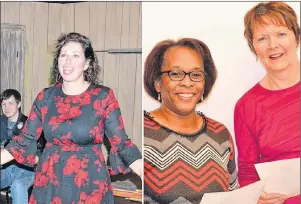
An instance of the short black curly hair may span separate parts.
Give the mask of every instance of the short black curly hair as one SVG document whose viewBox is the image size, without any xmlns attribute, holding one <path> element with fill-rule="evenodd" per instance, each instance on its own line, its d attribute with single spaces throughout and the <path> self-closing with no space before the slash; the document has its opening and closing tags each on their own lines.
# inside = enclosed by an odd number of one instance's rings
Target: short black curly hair
<svg viewBox="0 0 301 204">
<path fill-rule="evenodd" d="M 91 42 L 91 40 L 87 37 L 81 34 L 74 32 L 73 32 L 66 34 L 62 34 L 58 39 L 56 43 L 56 50 L 54 54 L 54 58 L 52 68 L 52 78 L 56 83 L 60 83 L 64 82 L 59 72 L 58 65 L 58 60 L 61 50 L 63 46 L 70 42 L 80 43 L 82 46 L 85 54 L 85 58 L 89 61 L 89 65 L 88 69 L 84 71 L 84 77 L 85 81 L 87 81 L 92 84 L 97 84 L 99 83 L 98 76 L 100 72 L 100 66 L 99 66 L 97 57 L 93 50 Z"/>
<path fill-rule="evenodd" d="M 21 96 L 20 92 L 14 89 L 6 89 L 0 96 L 0 104 L 1 104 L 3 100 L 7 100 L 8 99 L 12 96 L 14 97 L 17 103 L 21 102 Z"/>
<path fill-rule="evenodd" d="M 12 96 L 14 97 L 17 104 L 19 104 L 21 101 L 21 96 L 20 92 L 14 89 L 7 89 L 1 93 L 0 98 L 0 105 L 2 109 L 2 104 L 3 100 L 7 100 L 8 99 Z M 19 107 L 19 111 L 21 112 L 21 107 Z"/>
<path fill-rule="evenodd" d="M 212 57 L 209 49 L 206 44 L 201 41 L 197 39 L 191 38 L 182 38 L 176 41 L 172 40 L 165 40 L 158 43 L 155 46 L 147 57 L 144 64 L 144 87 L 146 91 L 150 96 L 156 100 L 158 100 L 158 94 L 155 88 L 155 81 L 159 80 L 161 76 L 162 64 L 163 64 L 164 56 L 166 52 L 169 48 L 176 47 L 186 47 L 191 49 L 197 52 L 202 60 L 204 68 L 205 74 L 206 72 L 205 85 L 203 99 L 206 99 L 212 88 L 216 80 L 217 76 L 217 71 Z M 202 102 L 200 100 L 198 103 Z"/>
</svg>

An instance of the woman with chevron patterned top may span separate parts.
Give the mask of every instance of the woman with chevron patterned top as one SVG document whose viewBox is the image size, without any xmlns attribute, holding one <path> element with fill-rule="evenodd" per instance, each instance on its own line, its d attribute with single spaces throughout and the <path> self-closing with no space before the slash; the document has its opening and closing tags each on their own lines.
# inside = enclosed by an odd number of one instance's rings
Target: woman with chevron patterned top
<svg viewBox="0 0 301 204">
<path fill-rule="evenodd" d="M 234 122 L 236 142 L 238 150 L 238 175 L 240 186 L 246 186 L 259 180 L 254 164 L 264 162 L 270 162 L 280 160 L 296 158 L 300 158 L 300 63 L 297 52 L 300 40 L 300 27 L 298 24 L 297 15 L 291 7 L 282 2 L 268 2 L 258 4 L 248 11 L 244 19 L 245 29 L 244 34 L 251 50 L 266 70 L 266 75 L 239 99 L 235 108 Z M 289 198 L 287 195 L 282 195 L 277 192 L 265 193 L 261 195 L 258 204 L 300 204 L 300 195 Z"/>
<path fill-rule="evenodd" d="M 153 98 L 161 103 L 159 108 L 150 112 L 145 112 L 144 119 L 144 187 L 145 203 L 174 203 L 199 204 L 205 193 L 229 191 L 238 188 L 237 175 L 235 160 L 234 145 L 230 133 L 224 125 L 212 119 L 208 118 L 201 112 L 196 112 L 196 105 L 206 99 L 216 80 L 217 72 L 209 48 L 200 40 L 189 38 L 184 38 L 177 41 L 167 40 L 158 43 L 152 50 L 145 61 L 144 84 L 147 93 Z"/>
</svg>

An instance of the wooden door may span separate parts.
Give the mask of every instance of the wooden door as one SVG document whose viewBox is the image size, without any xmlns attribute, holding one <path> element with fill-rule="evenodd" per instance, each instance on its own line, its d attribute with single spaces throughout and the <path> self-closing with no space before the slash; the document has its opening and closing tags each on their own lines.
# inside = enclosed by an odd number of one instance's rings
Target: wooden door
<svg viewBox="0 0 301 204">
<path fill-rule="evenodd" d="M 25 27 L 21 25 L 13 24 L 1 24 L 1 68 L 0 72 L 1 80 L 1 93 L 6 89 L 10 88 L 18 90 L 23 98 L 24 98 L 24 57 L 24 45 Z M 22 109 L 24 104 L 22 100 Z"/>
</svg>

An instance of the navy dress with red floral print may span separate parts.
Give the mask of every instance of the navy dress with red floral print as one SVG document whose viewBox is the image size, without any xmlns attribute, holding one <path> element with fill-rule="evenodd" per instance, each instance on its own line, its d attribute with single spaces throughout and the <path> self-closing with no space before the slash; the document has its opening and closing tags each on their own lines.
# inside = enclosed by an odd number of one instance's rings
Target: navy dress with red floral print
<svg viewBox="0 0 301 204">
<path fill-rule="evenodd" d="M 66 95 L 62 90 L 62 84 L 57 84 L 40 92 L 33 104 L 29 117 L 21 134 L 14 136 L 12 142 L 5 147 L 14 157 L 18 162 L 30 166 L 34 166 L 36 151 L 36 142 L 43 130 L 47 142 L 37 167 L 34 185 L 29 204 L 109 204 L 114 203 L 110 174 L 127 173 L 129 170 L 128 166 L 136 160 L 141 158 L 141 154 L 137 146 L 133 144 L 126 134 L 119 106 L 112 89 L 101 85 L 90 85 L 86 91 L 78 95 Z M 111 148 L 109 158 L 111 169 L 107 168 L 101 148 L 104 136 L 107 136 L 111 144 Z"/>
</svg>

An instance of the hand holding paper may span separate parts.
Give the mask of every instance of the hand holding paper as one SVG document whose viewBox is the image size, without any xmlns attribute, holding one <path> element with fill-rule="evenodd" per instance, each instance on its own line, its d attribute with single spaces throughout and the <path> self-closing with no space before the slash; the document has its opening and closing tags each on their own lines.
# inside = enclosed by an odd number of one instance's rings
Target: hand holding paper
<svg viewBox="0 0 301 204">
<path fill-rule="evenodd" d="M 255 164 L 255 167 L 258 173 L 261 180 L 259 181 L 239 189 L 233 191 L 227 192 L 205 193 L 200 204 L 240 204 L 242 203 L 247 204 L 257 204 L 260 195 L 264 192 L 268 193 L 265 199 L 267 200 L 271 199 L 285 200 L 278 196 L 272 194 L 281 194 L 285 195 L 289 197 L 295 196 L 300 194 L 300 158 L 295 159 L 281 160 L 280 161 L 270 162 Z"/>
<path fill-rule="evenodd" d="M 258 204 L 282 204 L 288 197 L 286 195 L 274 193 L 266 193 L 262 192 L 261 196 L 259 197 Z"/>
<path fill-rule="evenodd" d="M 263 182 L 259 181 L 244 187 L 234 190 L 235 191 L 226 192 L 208 193 L 204 194 L 204 195 L 200 204 L 243 204 L 241 203 L 248 204 L 256 204 L 262 191 L 263 187 Z"/>
<path fill-rule="evenodd" d="M 255 164 L 255 167 L 261 180 L 264 182 L 264 186 L 263 191 L 267 193 L 275 193 L 284 194 L 290 197 L 295 196 L 300 194 L 300 157 L 295 159 L 279 160 L 280 161 L 262 163 L 258 164 Z"/>
</svg>

